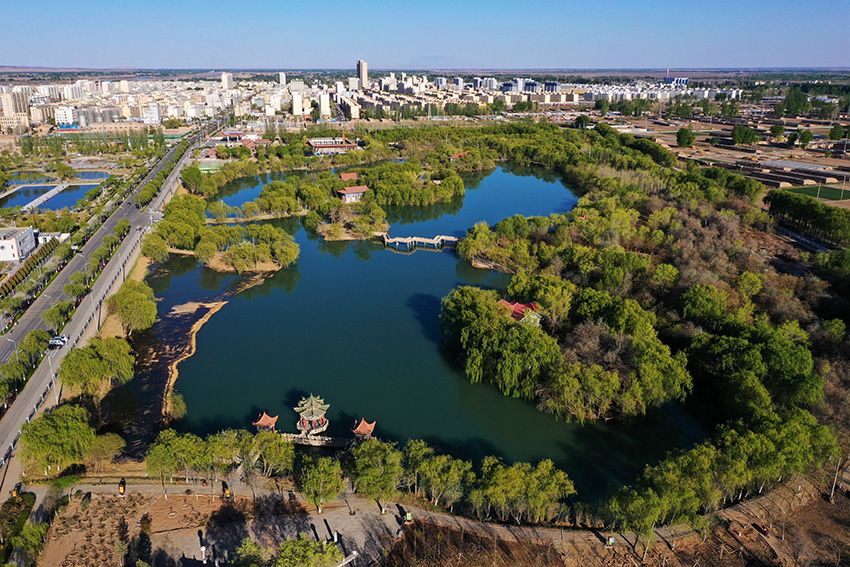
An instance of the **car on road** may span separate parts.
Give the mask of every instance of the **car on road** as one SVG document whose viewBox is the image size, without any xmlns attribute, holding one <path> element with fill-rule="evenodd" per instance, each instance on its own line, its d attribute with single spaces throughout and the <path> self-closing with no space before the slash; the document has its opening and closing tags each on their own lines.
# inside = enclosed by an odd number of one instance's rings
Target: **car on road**
<svg viewBox="0 0 850 567">
<path fill-rule="evenodd" d="M 63 347 L 68 341 L 69 337 L 63 335 L 59 335 L 50 339 L 48 344 L 49 348 L 54 349 Z"/>
</svg>

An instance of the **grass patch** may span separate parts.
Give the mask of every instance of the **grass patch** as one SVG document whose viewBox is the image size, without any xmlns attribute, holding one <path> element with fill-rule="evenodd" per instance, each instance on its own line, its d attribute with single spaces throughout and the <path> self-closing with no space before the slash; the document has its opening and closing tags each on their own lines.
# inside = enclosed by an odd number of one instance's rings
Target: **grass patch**
<svg viewBox="0 0 850 567">
<path fill-rule="evenodd" d="M 808 186 L 793 187 L 786 190 L 794 193 L 803 194 L 828 200 L 842 200 L 842 190 L 841 185 L 810 185 Z M 850 198 L 850 186 L 847 186 L 843 192 L 845 198 Z"/>
</svg>

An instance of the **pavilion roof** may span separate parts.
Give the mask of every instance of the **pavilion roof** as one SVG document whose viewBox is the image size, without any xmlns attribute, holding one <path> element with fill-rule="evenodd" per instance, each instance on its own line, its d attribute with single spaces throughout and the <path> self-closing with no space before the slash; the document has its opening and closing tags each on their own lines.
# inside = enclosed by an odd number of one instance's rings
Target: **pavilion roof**
<svg viewBox="0 0 850 567">
<path fill-rule="evenodd" d="M 361 418 L 360 423 L 351 431 L 356 435 L 371 435 L 375 427 L 376 421 L 370 423 L 366 422 L 365 418 Z"/>
<path fill-rule="evenodd" d="M 357 172 L 344 172 L 340 174 L 339 178 L 343 181 L 357 180 L 358 176 Z"/>
<path fill-rule="evenodd" d="M 302 398 L 298 405 L 293 409 L 305 419 L 315 419 L 324 415 L 329 407 L 329 404 L 325 404 L 323 399 L 315 396 L 311 394 L 308 398 Z"/>
<path fill-rule="evenodd" d="M 262 428 L 274 428 L 274 427 L 279 416 L 277 415 L 273 417 L 269 416 L 266 412 L 262 412 L 257 421 L 252 423 L 252 425 Z"/>
</svg>

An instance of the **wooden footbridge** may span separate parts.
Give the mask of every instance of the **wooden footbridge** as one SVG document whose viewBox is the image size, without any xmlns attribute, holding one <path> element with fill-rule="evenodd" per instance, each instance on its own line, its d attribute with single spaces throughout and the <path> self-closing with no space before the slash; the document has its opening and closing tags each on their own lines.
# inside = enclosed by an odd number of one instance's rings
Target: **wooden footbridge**
<svg viewBox="0 0 850 567">
<path fill-rule="evenodd" d="M 432 238 L 420 237 L 401 237 L 391 238 L 388 234 L 384 233 L 382 237 L 384 245 L 398 250 L 409 251 L 413 250 L 419 247 L 429 248 L 437 250 L 441 249 L 446 246 L 456 246 L 459 239 L 458 237 L 443 235 L 439 235 Z"/>
</svg>

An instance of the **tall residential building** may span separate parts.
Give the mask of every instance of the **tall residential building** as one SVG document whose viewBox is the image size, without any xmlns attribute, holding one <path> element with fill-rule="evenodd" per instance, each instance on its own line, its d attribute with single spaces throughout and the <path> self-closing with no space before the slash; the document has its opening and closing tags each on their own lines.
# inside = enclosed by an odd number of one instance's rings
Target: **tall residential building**
<svg viewBox="0 0 850 567">
<path fill-rule="evenodd" d="M 222 72 L 221 76 L 222 90 L 232 90 L 234 87 L 233 77 L 232 73 Z"/>
<path fill-rule="evenodd" d="M 279 72 L 279 84 L 284 87 L 286 86 L 286 73 L 284 72 Z"/>
<path fill-rule="evenodd" d="M 129 81 L 125 80 L 121 80 L 120 83 L 120 92 L 125 93 L 130 93 L 130 85 Z"/>
<path fill-rule="evenodd" d="M 301 116 L 303 113 L 303 109 L 302 96 L 300 92 L 292 92 L 292 112 L 293 116 Z"/>
<path fill-rule="evenodd" d="M 354 92 L 352 91 L 356 91 L 360 89 L 360 82 L 358 78 L 354 77 L 349 77 L 348 80 L 348 90 Z"/>
<path fill-rule="evenodd" d="M 8 117 L 13 117 L 17 114 L 26 114 L 29 110 L 29 95 L 22 92 L 8 92 L 0 95 L 0 100 L 2 103 L 3 116 Z"/>
<path fill-rule="evenodd" d="M 319 113 L 321 117 L 330 117 L 330 97 L 328 93 L 321 93 L 319 96 Z"/>
<path fill-rule="evenodd" d="M 369 87 L 368 77 L 367 62 L 362 60 L 358 60 L 356 64 L 356 70 L 358 78 L 360 82 L 360 88 L 365 89 Z"/>
</svg>

